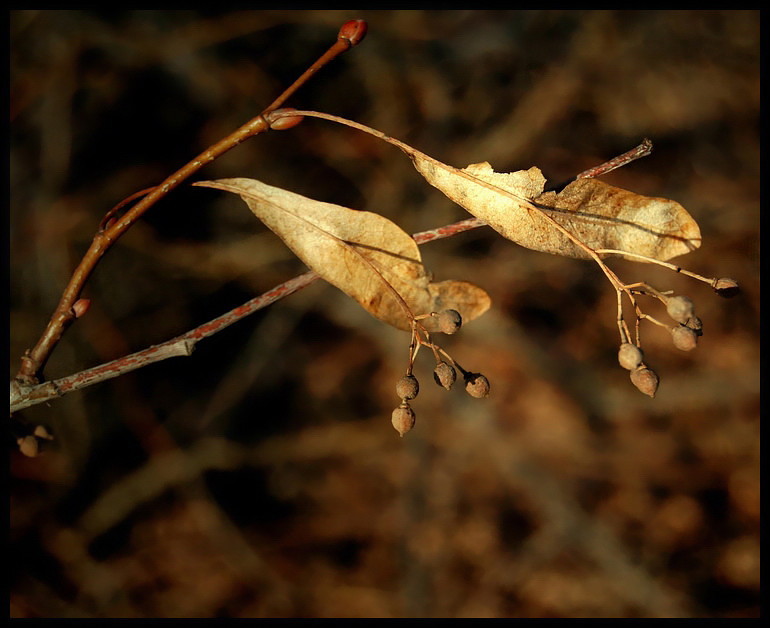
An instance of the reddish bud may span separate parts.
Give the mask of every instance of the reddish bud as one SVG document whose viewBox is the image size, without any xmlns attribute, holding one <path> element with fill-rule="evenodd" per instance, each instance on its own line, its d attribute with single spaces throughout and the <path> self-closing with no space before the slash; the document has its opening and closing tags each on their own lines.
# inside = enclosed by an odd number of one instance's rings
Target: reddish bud
<svg viewBox="0 0 770 628">
<path fill-rule="evenodd" d="M 83 316 L 88 310 L 90 306 L 90 299 L 79 299 L 73 304 L 72 309 L 75 318 L 79 318 Z"/>
<path fill-rule="evenodd" d="M 305 116 L 288 116 L 275 118 L 273 114 L 295 111 L 297 110 L 293 108 L 281 108 L 267 114 L 266 118 L 271 130 L 286 130 L 294 127 L 301 123 L 304 117 Z"/>
<path fill-rule="evenodd" d="M 358 44 L 363 40 L 367 32 L 368 28 L 366 21 L 358 19 L 346 22 L 341 28 L 338 34 L 338 39 L 346 41 L 350 47 L 356 46 Z"/>
</svg>

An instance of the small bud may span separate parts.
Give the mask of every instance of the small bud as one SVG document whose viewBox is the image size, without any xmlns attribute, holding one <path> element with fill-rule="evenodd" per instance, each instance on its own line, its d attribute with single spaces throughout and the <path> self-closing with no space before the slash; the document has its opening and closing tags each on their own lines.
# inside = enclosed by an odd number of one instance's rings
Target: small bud
<svg viewBox="0 0 770 628">
<path fill-rule="evenodd" d="M 459 312 L 453 309 L 447 309 L 437 314 L 437 319 L 439 330 L 442 332 L 450 335 L 456 333 L 462 325 L 462 318 Z"/>
<path fill-rule="evenodd" d="M 730 278 L 717 278 L 712 283 L 712 288 L 716 291 L 718 295 L 726 298 L 730 298 L 736 295 L 740 292 L 740 288 L 738 282 Z"/>
<path fill-rule="evenodd" d="M 296 108 L 281 108 L 267 114 L 266 118 L 269 125 L 272 130 L 286 130 L 295 127 L 303 121 L 304 116 L 288 116 L 275 118 L 273 114 L 294 111 L 296 111 Z"/>
<path fill-rule="evenodd" d="M 414 427 L 415 421 L 415 414 L 407 402 L 405 400 L 401 405 L 394 410 L 392 414 L 392 422 L 393 426 L 399 433 L 401 437 L 402 437 Z"/>
<path fill-rule="evenodd" d="M 689 327 L 682 325 L 672 328 L 671 331 L 673 342 L 676 348 L 685 351 L 689 351 L 695 349 L 697 342 L 697 333 Z"/>
<path fill-rule="evenodd" d="M 690 328 L 692 330 L 699 336 L 703 336 L 702 327 L 703 327 L 701 319 L 697 316 L 693 316 L 685 323 L 686 327 Z"/>
<path fill-rule="evenodd" d="M 483 398 L 489 396 L 490 386 L 489 382 L 483 374 L 477 373 L 465 373 L 465 388 L 467 393 L 473 397 L 478 398 Z"/>
<path fill-rule="evenodd" d="M 36 457 L 39 453 L 39 447 L 37 439 L 33 435 L 29 435 L 17 439 L 17 443 L 22 454 L 28 457 Z"/>
<path fill-rule="evenodd" d="M 74 303 L 72 307 L 72 311 L 76 319 L 83 316 L 88 310 L 90 306 L 90 299 L 85 299 L 81 298 Z"/>
<path fill-rule="evenodd" d="M 659 380 L 658 376 L 651 369 L 644 367 L 639 367 L 630 373 L 630 378 L 633 384 L 643 393 L 651 397 L 654 397 L 658 388 Z"/>
<path fill-rule="evenodd" d="M 450 390 L 456 380 L 456 371 L 451 365 L 444 361 L 440 361 L 437 365 L 434 371 L 434 381 L 447 390 Z"/>
<path fill-rule="evenodd" d="M 685 296 L 681 295 L 677 295 L 668 299 L 666 303 L 669 316 L 674 320 L 683 324 L 689 319 L 695 315 L 694 306 L 692 300 Z"/>
<path fill-rule="evenodd" d="M 626 342 L 621 344 L 618 353 L 618 363 L 624 368 L 628 370 L 634 370 L 640 365 L 643 360 L 643 353 L 641 349 L 634 344 Z"/>
<path fill-rule="evenodd" d="M 419 392 L 419 383 L 416 377 L 412 375 L 406 375 L 397 382 L 396 389 L 397 395 L 403 400 L 410 400 L 415 398 Z"/>
<path fill-rule="evenodd" d="M 350 47 L 356 46 L 358 44 L 363 40 L 367 32 L 368 28 L 366 21 L 360 19 L 349 21 L 342 25 L 338 34 L 338 39 L 346 41 Z"/>
</svg>

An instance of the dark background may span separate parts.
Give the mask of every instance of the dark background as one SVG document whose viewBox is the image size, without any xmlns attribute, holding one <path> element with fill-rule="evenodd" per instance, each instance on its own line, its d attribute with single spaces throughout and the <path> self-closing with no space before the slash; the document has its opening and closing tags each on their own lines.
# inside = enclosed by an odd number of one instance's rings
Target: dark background
<svg viewBox="0 0 770 628">
<path fill-rule="evenodd" d="M 260 111 L 333 41 L 342 22 L 364 17 L 370 28 L 364 43 L 323 70 L 287 104 L 337 114 L 380 129 L 455 167 L 488 160 L 498 172 L 538 166 L 556 183 L 652 138 L 654 154 L 603 179 L 642 194 L 676 199 L 700 222 L 704 246 L 676 262 L 707 277 L 731 276 L 744 288 L 734 300 L 721 299 L 705 285 L 651 265 L 612 262 L 620 277 L 691 296 L 706 330 L 695 352 L 675 350 L 665 330 L 643 324 L 643 346 L 662 383 L 655 400 L 638 393 L 616 361 L 615 294 L 595 264 L 524 250 L 485 228 L 422 246 L 423 259 L 438 279 L 463 279 L 482 285 L 494 299 L 491 311 L 442 343 L 463 366 L 486 373 L 493 391 L 485 401 L 432 385 L 430 355 L 418 356 L 417 426 L 402 440 L 390 425 L 395 383 L 404 370 L 409 335 L 386 327 L 329 285 L 319 282 L 200 343 L 191 358 L 175 358 L 20 413 L 22 421 L 45 424 L 57 436 L 52 448 L 35 460 L 11 453 L 11 617 L 371 617 L 756 617 L 759 612 L 759 12 L 363 11 L 16 11 L 10 13 L 11 376 L 24 349 L 34 345 L 103 214 L 121 198 L 152 185 Z M 45 370 L 49 379 L 67 375 L 174 337 L 304 271 L 302 264 L 233 195 L 185 186 L 161 201 L 110 250 L 85 288 L 92 309 L 68 331 Z M 468 215 L 423 181 L 399 150 L 351 129 L 310 118 L 294 129 L 255 137 L 200 172 L 198 180 L 247 175 L 321 200 L 379 212 L 411 233 L 461 220 Z"/>
</svg>

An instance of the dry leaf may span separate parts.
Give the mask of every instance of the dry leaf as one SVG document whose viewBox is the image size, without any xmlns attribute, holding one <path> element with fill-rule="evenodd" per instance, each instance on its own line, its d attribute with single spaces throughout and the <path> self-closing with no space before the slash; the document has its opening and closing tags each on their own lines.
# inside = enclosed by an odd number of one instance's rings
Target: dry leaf
<svg viewBox="0 0 770 628">
<path fill-rule="evenodd" d="M 697 249 L 701 241 L 699 226 L 682 206 L 668 199 L 646 197 L 590 179 L 581 179 L 569 185 L 559 194 L 551 192 L 542 194 L 545 180 L 538 168 L 510 173 L 496 173 L 487 162 L 471 165 L 460 171 L 415 151 L 409 153 L 417 169 L 429 183 L 507 238 L 527 248 L 570 257 L 589 258 L 588 254 L 551 223 L 543 214 L 551 217 L 591 249 L 615 249 L 664 261 Z"/>
<path fill-rule="evenodd" d="M 219 189 L 240 195 L 255 215 L 277 234 L 300 259 L 323 278 L 353 298 L 375 317 L 402 330 L 410 330 L 410 320 L 394 290 L 415 316 L 450 308 L 458 310 L 465 321 L 474 320 L 489 308 L 490 299 L 482 289 L 465 282 L 445 281 L 433 284 L 421 262 L 419 249 L 413 238 L 388 219 L 378 214 L 350 209 L 338 205 L 317 201 L 246 177 L 199 182 L 194 185 Z M 423 322 L 432 331 L 433 318 Z"/>
</svg>

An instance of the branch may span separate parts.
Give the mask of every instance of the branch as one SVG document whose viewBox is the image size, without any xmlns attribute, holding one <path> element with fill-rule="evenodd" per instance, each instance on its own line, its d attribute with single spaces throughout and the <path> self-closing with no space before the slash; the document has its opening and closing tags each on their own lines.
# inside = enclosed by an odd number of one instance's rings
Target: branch
<svg viewBox="0 0 770 628">
<path fill-rule="evenodd" d="M 191 355 L 198 341 L 213 335 L 234 323 L 309 285 L 320 278 L 313 270 L 282 283 L 261 295 L 200 326 L 166 342 L 57 380 L 35 385 L 27 385 L 18 380 L 11 381 L 10 398 L 10 409 L 11 413 L 54 399 L 75 391 L 172 357 Z M 474 218 L 415 234 L 411 237 L 419 244 L 445 238 L 486 224 Z"/>
<path fill-rule="evenodd" d="M 15 379 L 21 388 L 39 383 L 41 373 L 53 350 L 71 323 L 77 318 L 73 306 L 80 296 L 86 282 L 100 260 L 116 240 L 152 206 L 186 179 L 204 166 L 252 136 L 273 128 L 278 129 L 290 128 L 293 123 L 274 124 L 265 117 L 279 107 L 320 68 L 361 41 L 366 33 L 366 23 L 361 20 L 354 20 L 343 24 L 334 44 L 270 105 L 258 115 L 193 159 L 158 185 L 133 195 L 108 212 L 86 253 L 74 272 L 60 299 L 58 304 L 37 344 L 22 357 L 20 368 Z M 114 217 L 118 210 L 135 198 L 143 195 L 141 199 L 120 218 Z M 302 119 L 297 117 L 295 124 Z"/>
</svg>

